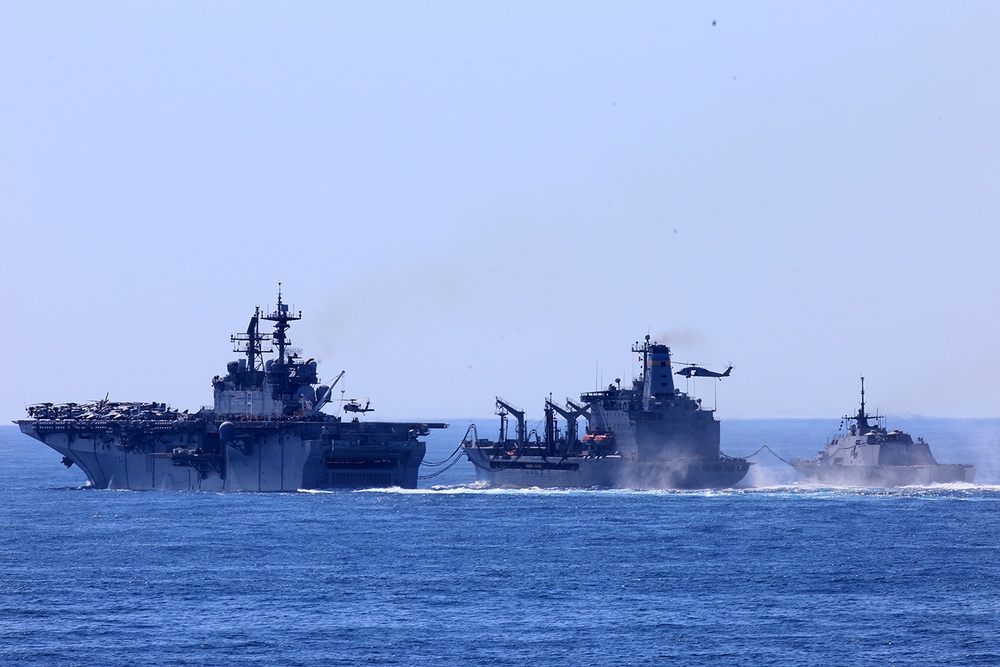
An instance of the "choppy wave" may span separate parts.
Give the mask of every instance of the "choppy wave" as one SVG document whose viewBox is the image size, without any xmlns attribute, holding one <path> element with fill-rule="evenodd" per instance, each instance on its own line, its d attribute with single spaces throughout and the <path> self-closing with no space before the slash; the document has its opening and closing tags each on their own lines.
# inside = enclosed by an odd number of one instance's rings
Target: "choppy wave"
<svg viewBox="0 0 1000 667">
<path fill-rule="evenodd" d="M 0 591 L 0 663 L 29 665 L 178 664 L 229 665 L 237 654 L 241 664 L 402 664 L 431 667 L 444 664 L 553 667 L 562 663 L 709 666 L 724 664 L 1000 664 L 1000 642 L 996 603 L 1000 590 L 1000 485 L 956 484 L 880 489 L 813 486 L 770 477 L 766 486 L 698 491 L 649 491 L 622 489 L 503 489 L 472 482 L 474 471 L 460 471 L 446 481 L 419 489 L 323 490 L 271 493 L 73 491 L 57 461 L 49 468 L 0 451 Z M 487 631 L 469 633 L 470 620 Z"/>
</svg>

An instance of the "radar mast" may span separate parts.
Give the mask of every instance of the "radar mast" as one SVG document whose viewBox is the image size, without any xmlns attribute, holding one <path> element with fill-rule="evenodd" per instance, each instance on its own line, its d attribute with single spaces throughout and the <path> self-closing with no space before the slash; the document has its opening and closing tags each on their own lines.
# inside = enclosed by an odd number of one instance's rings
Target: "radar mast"
<svg viewBox="0 0 1000 667">
<path fill-rule="evenodd" d="M 290 313 L 288 305 L 282 302 L 281 284 L 279 281 L 277 302 L 275 311 L 262 317 L 262 319 L 274 322 L 273 342 L 278 348 L 278 356 L 277 363 L 282 366 L 285 365 L 285 350 L 291 341 L 287 338 L 286 333 L 290 326 L 289 322 L 295 321 L 301 319 L 301 311 L 296 314 Z"/>
</svg>

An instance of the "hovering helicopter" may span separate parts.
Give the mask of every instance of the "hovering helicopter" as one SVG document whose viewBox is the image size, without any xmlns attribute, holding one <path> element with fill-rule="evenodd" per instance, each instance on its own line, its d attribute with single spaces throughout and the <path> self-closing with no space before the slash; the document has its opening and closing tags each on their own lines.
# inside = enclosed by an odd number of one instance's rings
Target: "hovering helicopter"
<svg viewBox="0 0 1000 667">
<path fill-rule="evenodd" d="M 369 407 L 370 403 L 369 399 L 363 407 L 358 399 L 351 399 L 346 403 L 344 404 L 343 408 L 345 412 L 360 413 L 365 413 L 373 411 L 375 410 Z"/>
<path fill-rule="evenodd" d="M 729 366 L 725 371 L 721 373 L 708 370 L 702 367 L 691 365 L 693 366 L 688 366 L 676 372 L 675 374 L 688 378 L 695 377 L 708 377 L 719 378 L 728 377 L 733 367 Z"/>
</svg>

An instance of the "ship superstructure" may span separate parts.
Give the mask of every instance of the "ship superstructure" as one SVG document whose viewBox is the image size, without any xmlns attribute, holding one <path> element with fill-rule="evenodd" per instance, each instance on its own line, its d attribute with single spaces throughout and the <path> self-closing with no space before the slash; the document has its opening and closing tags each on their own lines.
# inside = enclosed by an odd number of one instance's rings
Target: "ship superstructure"
<svg viewBox="0 0 1000 667">
<path fill-rule="evenodd" d="M 597 487 L 653 489 L 692 489 L 726 487 L 736 484 L 745 476 L 751 464 L 744 459 L 725 456 L 720 451 L 720 425 L 713 411 L 674 386 L 669 346 L 652 342 L 649 337 L 633 346 L 633 352 L 639 353 L 643 372 L 624 389 L 619 380 L 600 391 L 582 393 L 578 403 L 568 399 L 564 407 L 546 399 L 543 433 L 526 432 L 525 413 L 498 397 L 496 403 L 501 422 L 498 440 L 480 439 L 472 429 L 461 446 L 475 466 L 478 480 L 502 487 Z M 508 432 L 508 418 L 513 415 L 517 430 L 513 435 Z M 586 419 L 583 431 L 579 427 L 579 419 Z M 566 428 L 559 429 L 561 417 Z"/>
<path fill-rule="evenodd" d="M 432 423 L 363 421 L 357 416 L 350 420 L 323 412 L 343 371 L 328 385 L 320 385 L 316 360 L 303 358 L 300 350 L 291 347 L 287 333 L 291 323 L 302 317 L 283 302 L 280 285 L 275 309 L 263 315 L 257 307 L 245 332 L 232 336 L 233 348 L 244 356 L 228 364 L 226 375 L 213 378 L 214 405 L 192 414 L 171 409 L 164 403 L 111 402 L 107 400 L 83 404 L 37 404 L 28 408 L 29 419 L 16 422 L 23 432 L 63 454 L 63 464 L 80 466 L 92 487 L 128 489 L 291 491 L 300 489 L 386 487 L 415 488 L 426 445 L 418 438 L 446 424 Z M 266 335 L 259 330 L 261 321 L 273 323 L 273 331 Z"/>
<path fill-rule="evenodd" d="M 861 377 L 861 404 L 856 414 L 843 416 L 843 420 L 848 426 L 847 431 L 835 435 L 814 460 L 794 459 L 790 462 L 803 479 L 809 482 L 839 486 L 888 487 L 974 481 L 977 466 L 969 464 L 939 464 L 932 453 L 929 444 L 919 437 L 916 441 L 906 432 L 886 429 L 884 415 L 866 413 L 864 381 Z"/>
</svg>

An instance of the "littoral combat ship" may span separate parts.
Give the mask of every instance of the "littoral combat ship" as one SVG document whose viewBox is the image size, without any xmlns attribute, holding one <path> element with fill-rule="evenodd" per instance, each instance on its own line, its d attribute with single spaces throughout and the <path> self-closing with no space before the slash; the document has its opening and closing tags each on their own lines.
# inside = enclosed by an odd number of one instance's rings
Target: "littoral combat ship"
<svg viewBox="0 0 1000 667">
<path fill-rule="evenodd" d="M 16 422 L 23 432 L 61 453 L 65 466 L 79 465 L 93 487 L 144 490 L 188 490 L 293 491 L 301 489 L 391 487 L 415 488 L 426 445 L 418 438 L 446 424 L 361 421 L 356 414 L 371 411 L 354 401 L 343 406 L 356 416 L 349 421 L 320 411 L 332 400 L 332 390 L 342 373 L 329 386 L 320 384 L 314 359 L 302 360 L 300 351 L 291 347 L 287 332 L 292 322 L 302 318 L 282 302 L 280 287 L 275 311 L 263 315 L 258 306 L 245 332 L 231 336 L 235 350 L 246 356 L 228 364 L 226 375 L 213 378 L 214 406 L 191 414 L 168 408 L 164 403 L 110 402 L 106 400 L 84 404 L 39 404 L 28 407 L 29 418 Z M 260 332 L 260 320 L 274 323 L 270 337 Z"/>
<path fill-rule="evenodd" d="M 883 415 L 867 415 L 865 404 L 864 377 L 861 381 L 861 404 L 857 414 L 842 417 L 849 425 L 847 432 L 835 435 L 814 460 L 793 459 L 790 463 L 806 481 L 837 486 L 888 487 L 974 481 L 977 466 L 970 464 L 937 464 L 927 442 L 920 437 L 915 443 L 910 435 L 900 430 L 886 431 Z"/>
<path fill-rule="evenodd" d="M 619 380 L 604 390 L 581 394 L 580 405 L 567 399 L 566 408 L 546 400 L 544 435 L 525 431 L 525 414 L 498 397 L 496 403 L 500 420 L 499 440 L 480 439 L 472 426 L 461 446 L 475 467 L 478 481 L 501 487 L 596 487 L 650 489 L 693 489 L 729 487 L 744 478 L 751 464 L 746 460 L 720 454 L 720 424 L 714 417 L 714 410 L 701 408 L 701 402 L 674 388 L 669 346 L 653 343 L 647 335 L 644 344 L 636 343 L 632 350 L 641 354 L 642 372 L 629 388 L 623 389 Z M 692 366 L 678 374 L 725 376 Z M 507 436 L 507 415 L 513 415 L 516 421 L 516 437 Z M 585 432 L 579 436 L 578 419 L 586 418 Z M 565 433 L 558 432 L 558 416 L 566 421 Z"/>
</svg>

